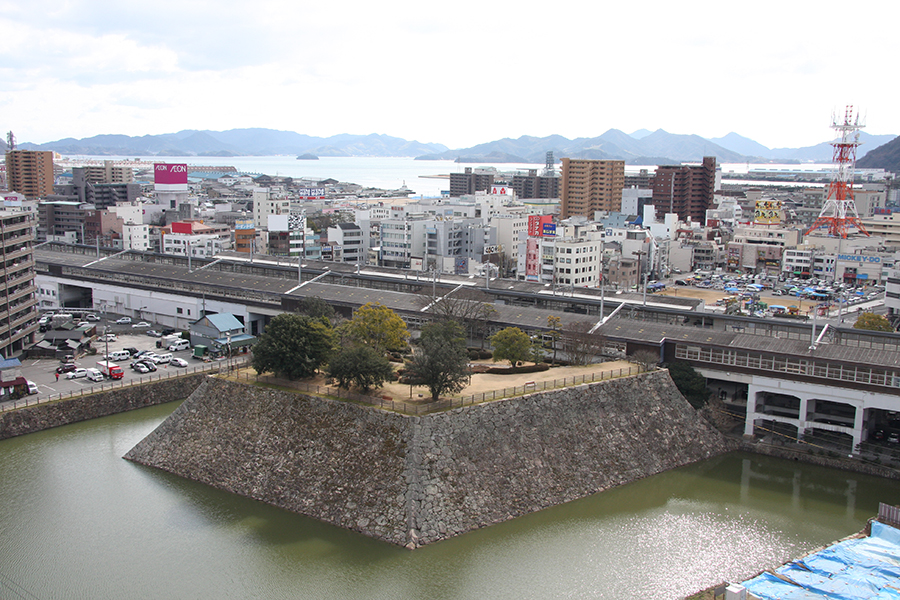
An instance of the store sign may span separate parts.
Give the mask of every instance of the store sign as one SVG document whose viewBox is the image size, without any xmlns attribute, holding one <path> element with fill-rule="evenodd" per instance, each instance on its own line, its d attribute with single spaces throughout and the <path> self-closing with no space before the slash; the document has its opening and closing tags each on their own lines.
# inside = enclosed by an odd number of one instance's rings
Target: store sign
<svg viewBox="0 0 900 600">
<path fill-rule="evenodd" d="M 838 254 L 838 260 L 850 261 L 854 262 L 867 263 L 879 263 L 882 261 L 881 257 L 875 256 Z"/>
</svg>

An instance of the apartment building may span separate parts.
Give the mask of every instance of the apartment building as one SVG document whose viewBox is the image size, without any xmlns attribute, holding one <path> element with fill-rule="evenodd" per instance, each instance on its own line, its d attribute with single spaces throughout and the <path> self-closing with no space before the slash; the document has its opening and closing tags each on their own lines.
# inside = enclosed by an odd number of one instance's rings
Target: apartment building
<svg viewBox="0 0 900 600">
<path fill-rule="evenodd" d="M 463 173 L 450 173 L 450 197 L 457 197 L 469 194 L 474 194 L 478 191 L 488 191 L 494 183 L 497 173 L 495 169 L 474 169 L 471 167 L 465 167 Z"/>
<path fill-rule="evenodd" d="M 34 215 L 30 212 L 1 210 L 0 215 L 0 264 L 2 264 L 2 282 L 0 282 L 0 357 L 8 359 L 22 355 L 23 351 L 35 342 L 35 333 L 38 329 L 37 297 L 36 292 L 33 252 L 34 234 Z"/>
<path fill-rule="evenodd" d="M 560 186 L 561 210 L 561 219 L 578 215 L 593 219 L 597 211 L 621 211 L 622 191 L 624 187 L 624 160 L 594 160 L 562 158 L 562 174 Z"/>
<path fill-rule="evenodd" d="M 652 200 L 657 214 L 676 213 L 681 221 L 690 220 L 703 223 L 708 209 L 712 207 L 716 178 L 716 157 L 704 157 L 701 165 L 666 165 L 658 167 L 652 182 Z"/>
<path fill-rule="evenodd" d="M 10 150 L 5 155 L 8 186 L 9 190 L 22 193 L 29 199 L 43 198 L 52 194 L 54 181 L 53 152 L 46 151 Z"/>
</svg>

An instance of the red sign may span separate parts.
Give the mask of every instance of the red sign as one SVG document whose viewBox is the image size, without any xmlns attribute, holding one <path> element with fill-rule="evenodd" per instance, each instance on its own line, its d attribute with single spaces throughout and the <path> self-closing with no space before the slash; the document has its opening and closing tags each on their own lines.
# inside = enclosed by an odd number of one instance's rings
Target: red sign
<svg viewBox="0 0 900 600">
<path fill-rule="evenodd" d="M 172 233 L 192 234 L 192 223 L 188 222 L 173 222 L 171 225 Z"/>
<path fill-rule="evenodd" d="M 533 237 L 542 237 L 544 234 L 544 224 L 552 224 L 552 215 L 533 215 L 529 216 L 528 225 L 528 236 Z"/>
<path fill-rule="evenodd" d="M 164 185 L 186 185 L 188 181 L 188 173 L 186 164 L 178 164 L 156 163 L 154 171 L 154 183 Z"/>
</svg>

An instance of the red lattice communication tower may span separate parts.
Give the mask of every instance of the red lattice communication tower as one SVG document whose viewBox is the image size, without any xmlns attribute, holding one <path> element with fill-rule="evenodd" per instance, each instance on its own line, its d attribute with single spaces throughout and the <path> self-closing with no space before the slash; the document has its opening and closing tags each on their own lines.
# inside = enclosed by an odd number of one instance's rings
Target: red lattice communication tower
<svg viewBox="0 0 900 600">
<path fill-rule="evenodd" d="M 853 106 L 846 106 L 843 122 L 839 122 L 837 116 L 833 115 L 832 126 L 840 135 L 840 141 L 832 144 L 834 148 L 833 155 L 834 170 L 828 188 L 826 199 L 820 214 L 806 235 L 821 227 L 827 227 L 829 234 L 836 237 L 846 238 L 850 228 L 855 227 L 862 233 L 869 236 L 862 224 L 856 208 L 852 189 L 856 159 L 856 152 L 859 145 L 859 130 L 865 126 L 860 120 L 858 112 L 854 115 Z"/>
</svg>

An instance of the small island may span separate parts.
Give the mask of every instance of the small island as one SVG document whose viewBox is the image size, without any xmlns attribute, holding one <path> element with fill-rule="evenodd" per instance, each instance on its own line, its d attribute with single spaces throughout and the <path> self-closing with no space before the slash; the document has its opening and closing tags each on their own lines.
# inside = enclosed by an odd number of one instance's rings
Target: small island
<svg viewBox="0 0 900 600">
<path fill-rule="evenodd" d="M 308 154 L 303 154 L 296 157 L 297 160 L 317 160 L 320 158 L 319 157 L 313 154 L 306 153 Z"/>
</svg>

